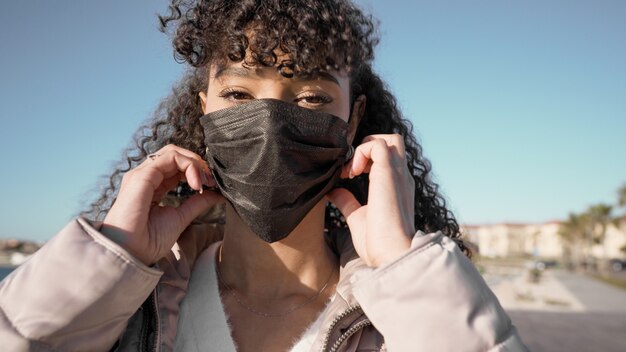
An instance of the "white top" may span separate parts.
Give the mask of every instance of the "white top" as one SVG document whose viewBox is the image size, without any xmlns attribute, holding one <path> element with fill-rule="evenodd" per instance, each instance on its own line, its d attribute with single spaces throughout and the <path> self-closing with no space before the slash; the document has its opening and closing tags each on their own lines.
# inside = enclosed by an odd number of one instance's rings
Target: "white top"
<svg viewBox="0 0 626 352">
<path fill-rule="evenodd" d="M 174 352 L 203 351 L 236 351 L 227 317 L 220 297 L 216 267 L 216 253 L 221 243 L 221 241 L 213 244 L 200 255 L 193 269 L 189 283 L 187 294 L 181 303 L 178 327 L 174 345 Z M 320 328 L 323 315 L 323 311 L 296 342 L 288 352 L 309 352 Z"/>
</svg>

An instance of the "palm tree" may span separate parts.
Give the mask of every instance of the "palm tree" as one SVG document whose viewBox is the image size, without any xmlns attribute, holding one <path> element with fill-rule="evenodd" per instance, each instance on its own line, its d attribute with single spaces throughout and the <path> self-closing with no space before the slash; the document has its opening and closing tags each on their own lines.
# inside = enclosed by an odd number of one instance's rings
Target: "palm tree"
<svg viewBox="0 0 626 352">
<path fill-rule="evenodd" d="M 606 232 L 606 229 L 611 222 L 612 218 L 611 214 L 613 207 L 605 204 L 599 203 L 588 208 L 587 213 L 591 222 L 594 242 L 597 244 L 601 243 L 604 239 L 604 236 Z"/>
<path fill-rule="evenodd" d="M 559 233 L 564 242 L 566 248 L 565 252 L 568 253 L 570 258 L 563 258 L 567 261 L 573 264 L 574 268 L 578 269 L 581 265 L 583 257 L 587 255 L 587 250 L 589 247 L 588 224 L 588 218 L 587 214 L 580 214 L 570 213 L 568 219 L 560 224 Z"/>
<path fill-rule="evenodd" d="M 626 207 L 626 184 L 623 184 L 618 190 L 618 205 L 621 207 Z"/>
<path fill-rule="evenodd" d="M 618 201 L 617 206 L 622 208 L 626 211 L 626 184 L 625 182 L 618 190 Z M 622 213 L 622 215 L 616 215 L 613 222 L 616 227 L 621 228 L 626 222 L 626 214 Z M 626 254 L 626 250 L 624 251 Z M 626 244 L 625 247 L 626 248 Z"/>
<path fill-rule="evenodd" d="M 607 228 L 613 221 L 611 214 L 613 208 L 612 206 L 600 203 L 590 207 L 587 211 L 590 221 L 590 226 L 593 242 L 602 246 L 604 260 L 609 260 L 608 256 L 605 238 Z"/>
<path fill-rule="evenodd" d="M 626 182 L 618 190 L 618 201 L 617 206 L 626 209 Z M 621 228 L 626 222 L 626 214 L 616 215 L 613 220 L 614 227 Z M 626 243 L 620 249 L 626 256 Z"/>
</svg>

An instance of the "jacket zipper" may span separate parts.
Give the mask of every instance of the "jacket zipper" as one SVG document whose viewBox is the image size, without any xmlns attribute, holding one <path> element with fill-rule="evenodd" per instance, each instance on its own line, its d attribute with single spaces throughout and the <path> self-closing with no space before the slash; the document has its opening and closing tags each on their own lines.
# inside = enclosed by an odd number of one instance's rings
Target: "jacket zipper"
<svg viewBox="0 0 626 352">
<path fill-rule="evenodd" d="M 355 333 L 361 329 L 365 328 L 367 326 L 373 325 L 369 319 L 364 319 L 366 320 L 361 321 L 353 326 L 341 335 L 329 350 L 329 352 L 337 352 L 342 343 L 345 341 Z"/>
<path fill-rule="evenodd" d="M 340 345 L 351 336 L 359 330 L 367 326 L 372 325 L 370 320 L 366 319 L 356 324 L 345 332 L 334 342 L 332 347 L 328 349 L 330 337 L 332 331 L 335 326 L 343 319 L 347 316 L 357 311 L 362 311 L 361 305 L 356 305 L 350 307 L 336 317 L 332 322 L 329 328 L 323 343 L 322 351 L 336 352 Z"/>
<path fill-rule="evenodd" d="M 148 298 L 146 306 L 144 310 L 143 322 L 141 332 L 141 340 L 140 351 L 145 352 L 157 351 L 157 334 L 159 329 L 158 324 L 158 312 L 156 303 L 157 299 L 156 300 L 157 293 L 155 289 Z M 154 322 L 155 328 L 153 341 L 150 341 L 150 326 L 151 322 Z"/>
<path fill-rule="evenodd" d="M 141 328 L 140 333 L 140 342 L 139 351 L 143 352 L 146 350 L 144 347 L 147 343 L 148 329 L 148 325 L 150 320 L 150 316 L 152 312 L 148 308 L 149 305 L 144 303 L 141 308 L 143 312 Z M 152 298 L 152 294 L 151 294 L 148 299 L 149 302 Z"/>
<path fill-rule="evenodd" d="M 153 306 L 154 320 L 154 337 L 152 349 L 153 352 L 157 352 L 158 345 L 160 338 L 160 320 L 159 313 L 157 305 L 158 299 L 158 292 L 156 287 L 154 290 Z"/>
</svg>

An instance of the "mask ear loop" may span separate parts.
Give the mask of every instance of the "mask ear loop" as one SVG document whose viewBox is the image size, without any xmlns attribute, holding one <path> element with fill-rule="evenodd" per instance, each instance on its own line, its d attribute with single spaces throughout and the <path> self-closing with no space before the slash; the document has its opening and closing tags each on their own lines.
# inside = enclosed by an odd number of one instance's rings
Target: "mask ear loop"
<svg viewBox="0 0 626 352">
<path fill-rule="evenodd" d="M 349 161 L 354 156 L 354 152 L 355 150 L 353 146 L 351 145 L 350 145 L 345 157 L 345 162 Z"/>
</svg>

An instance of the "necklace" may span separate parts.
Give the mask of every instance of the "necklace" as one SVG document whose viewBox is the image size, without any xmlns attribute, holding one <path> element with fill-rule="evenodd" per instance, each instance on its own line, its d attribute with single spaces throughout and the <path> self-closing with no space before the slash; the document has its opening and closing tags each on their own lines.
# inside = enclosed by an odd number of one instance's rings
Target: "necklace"
<svg viewBox="0 0 626 352">
<path fill-rule="evenodd" d="M 219 267 L 219 262 L 221 262 L 222 252 L 222 246 L 220 243 L 219 254 L 219 261 L 216 265 L 216 271 L 217 277 L 219 281 L 233 297 L 238 304 L 253 314 L 261 316 L 267 318 L 271 318 L 282 317 L 290 314 L 306 306 L 316 300 L 325 290 L 327 288 L 334 273 L 334 271 L 331 272 L 325 283 L 321 289 L 314 295 L 309 298 L 303 303 L 294 307 L 293 307 L 286 311 L 277 314 L 273 314 L 259 311 L 251 307 L 242 300 L 237 294 L 235 290 L 228 285 L 222 277 Z"/>
</svg>

